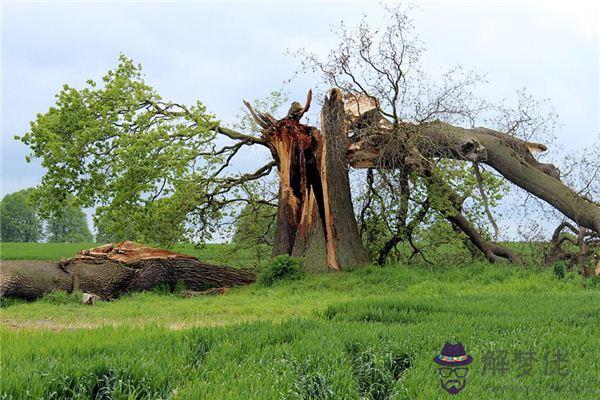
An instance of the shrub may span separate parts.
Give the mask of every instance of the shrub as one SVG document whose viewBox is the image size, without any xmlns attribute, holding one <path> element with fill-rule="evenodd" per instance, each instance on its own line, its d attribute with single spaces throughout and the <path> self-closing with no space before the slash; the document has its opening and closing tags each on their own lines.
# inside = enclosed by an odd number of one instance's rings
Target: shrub
<svg viewBox="0 0 600 400">
<path fill-rule="evenodd" d="M 561 261 L 557 261 L 554 265 L 553 270 L 555 277 L 559 279 L 563 279 L 565 277 L 566 269 L 565 263 Z"/>
<path fill-rule="evenodd" d="M 71 293 L 61 290 L 57 290 L 50 292 L 46 293 L 39 301 L 51 304 L 57 305 L 78 304 L 82 304 L 82 291 L 75 291 Z"/>
<path fill-rule="evenodd" d="M 302 268 L 302 260 L 300 259 L 291 257 L 287 255 L 282 255 L 275 258 L 271 263 L 258 277 L 258 282 L 266 286 L 270 286 L 279 281 L 288 280 L 294 280 L 302 278 L 304 275 Z"/>
</svg>

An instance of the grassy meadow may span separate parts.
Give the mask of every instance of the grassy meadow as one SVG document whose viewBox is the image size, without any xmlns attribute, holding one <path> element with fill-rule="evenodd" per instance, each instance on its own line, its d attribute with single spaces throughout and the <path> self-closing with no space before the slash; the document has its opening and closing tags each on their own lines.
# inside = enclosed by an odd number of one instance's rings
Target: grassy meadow
<svg viewBox="0 0 600 400">
<path fill-rule="evenodd" d="M 234 289 L 218 297 L 181 298 L 174 294 L 138 293 L 90 307 L 68 299 L 49 296 L 36 302 L 5 304 L 0 313 L 0 329 L 2 365 L 0 399 L 467 399 L 600 399 L 600 283 L 596 280 L 584 280 L 573 271 L 558 279 L 552 270 L 475 262 L 462 264 L 450 261 L 432 266 L 398 265 L 367 268 L 350 272 L 310 275 L 298 280 L 281 282 L 269 287 L 254 285 Z M 434 359 L 445 342 L 462 342 L 474 360 L 469 369 L 466 388 L 454 397 L 441 389 Z M 59 259 L 94 244 L 60 245 L 30 245 L 2 244 L 2 259 Z M 189 246 L 176 249 L 212 262 L 245 265 L 256 262 L 250 253 L 233 253 L 230 245 L 211 245 L 200 250 Z M 528 351 L 535 357 L 526 375 L 517 355 Z"/>
</svg>

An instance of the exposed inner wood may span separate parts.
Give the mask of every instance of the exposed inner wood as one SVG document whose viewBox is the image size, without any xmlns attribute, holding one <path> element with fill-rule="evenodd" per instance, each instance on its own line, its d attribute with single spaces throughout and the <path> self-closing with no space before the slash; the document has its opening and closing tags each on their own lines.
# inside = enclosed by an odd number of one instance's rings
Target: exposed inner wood
<svg viewBox="0 0 600 400">
<path fill-rule="evenodd" d="M 324 107 L 322 115 L 322 130 L 302 124 L 298 121 L 310 106 L 311 92 L 307 98 L 307 104 L 303 107 L 296 103 L 292 104 L 287 116 L 277 121 L 270 115 L 256 112 L 247 104 L 253 116 L 263 128 L 263 138 L 268 144 L 277 163 L 280 182 L 278 211 L 273 255 L 288 254 L 305 258 L 310 270 L 341 270 L 350 266 L 358 266 L 366 263 L 366 258 L 359 236 L 353 212 L 348 181 L 346 116 L 343 110 L 343 100 L 340 91 L 334 91 L 326 101 L 337 106 Z"/>
<path fill-rule="evenodd" d="M 322 181 L 323 139 L 319 131 L 315 128 L 303 125 L 293 119 L 286 117 L 278 122 L 265 132 L 265 136 L 271 145 L 279 166 L 278 171 L 280 182 L 280 195 L 276 231 L 276 245 L 273 250 L 273 255 L 288 254 L 303 255 L 305 244 L 316 222 L 324 229 L 323 233 L 325 243 L 330 243 L 333 230 L 327 217 L 327 209 L 329 205 L 326 197 L 325 186 Z M 335 249 L 327 244 L 327 267 L 333 269 L 339 269 L 335 260 Z"/>
<path fill-rule="evenodd" d="M 334 239 L 334 216 L 332 215 L 327 180 L 327 147 L 322 145 L 321 172 L 321 178 L 323 195 L 325 231 L 327 255 L 327 264 L 330 269 L 336 270 L 340 270 L 340 267 L 336 257 L 336 249 Z"/>
</svg>

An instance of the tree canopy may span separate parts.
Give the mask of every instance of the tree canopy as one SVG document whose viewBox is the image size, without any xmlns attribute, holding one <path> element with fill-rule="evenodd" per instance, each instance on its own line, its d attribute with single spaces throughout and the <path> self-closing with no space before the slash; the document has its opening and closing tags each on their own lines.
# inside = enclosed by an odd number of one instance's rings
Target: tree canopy
<svg viewBox="0 0 600 400">
<path fill-rule="evenodd" d="M 93 237 L 90 231 L 85 214 L 72 196 L 67 195 L 64 205 L 50 213 L 42 213 L 39 206 L 39 191 L 35 188 L 29 188 L 5 196 L 0 203 L 1 231 L 0 241 L 7 242 L 37 242 L 43 240 L 50 242 L 67 242 L 71 243 L 92 241 Z"/>
<path fill-rule="evenodd" d="M 218 130 L 218 123 L 199 101 L 192 106 L 163 101 L 159 94 L 144 81 L 140 66 L 121 54 L 118 66 L 103 77 L 100 84 L 90 79 L 85 88 L 78 90 L 66 85 L 57 96 L 56 104 L 30 124 L 32 129 L 19 139 L 31 147 L 33 157 L 42 158 L 42 164 L 47 170 L 40 188 L 41 209 L 45 212 L 57 211 L 65 204 L 67 193 L 72 193 L 83 206 L 96 206 L 95 223 L 101 231 L 112 237 L 134 239 L 152 243 L 169 244 L 197 235 L 200 239 L 209 238 L 215 233 L 215 222 L 227 214 L 227 205 L 235 203 L 237 194 L 245 189 L 239 186 L 255 176 L 225 175 L 225 171 L 240 148 L 261 141 L 226 129 Z M 225 140 L 229 137 L 242 140 L 232 144 L 215 140 L 218 131 Z M 273 164 L 255 173 L 258 177 L 268 174 Z"/>
</svg>

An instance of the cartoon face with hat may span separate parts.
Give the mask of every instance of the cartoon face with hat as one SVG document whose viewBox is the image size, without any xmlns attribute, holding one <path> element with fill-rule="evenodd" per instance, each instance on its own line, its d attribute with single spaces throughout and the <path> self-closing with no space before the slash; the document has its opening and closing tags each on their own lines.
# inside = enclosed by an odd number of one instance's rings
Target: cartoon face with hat
<svg viewBox="0 0 600 400">
<path fill-rule="evenodd" d="M 446 342 L 443 347 L 440 354 L 436 356 L 433 360 L 438 366 L 441 386 L 449 393 L 454 395 L 460 392 L 466 385 L 466 381 L 468 369 L 468 365 L 474 360 L 471 356 L 467 354 L 462 343 L 451 344 Z"/>
</svg>

